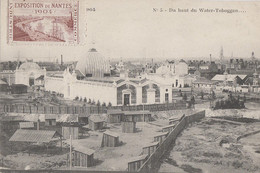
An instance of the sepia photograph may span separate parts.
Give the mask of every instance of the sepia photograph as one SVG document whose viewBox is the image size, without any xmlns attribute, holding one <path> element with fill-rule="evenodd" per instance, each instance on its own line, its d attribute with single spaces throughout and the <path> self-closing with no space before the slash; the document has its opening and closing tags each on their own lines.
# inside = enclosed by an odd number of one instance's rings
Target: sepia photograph
<svg viewBox="0 0 260 173">
<path fill-rule="evenodd" d="M 260 173 L 260 0 L 76 0 L 0 0 L 0 173 L 24 173 L 28 172 L 53 173 L 134 172 L 147 173 Z"/>
</svg>

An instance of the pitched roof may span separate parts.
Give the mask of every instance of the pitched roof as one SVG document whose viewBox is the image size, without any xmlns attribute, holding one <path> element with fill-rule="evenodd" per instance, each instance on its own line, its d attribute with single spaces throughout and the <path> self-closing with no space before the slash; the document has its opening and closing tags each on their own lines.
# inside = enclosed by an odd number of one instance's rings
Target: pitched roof
<svg viewBox="0 0 260 173">
<path fill-rule="evenodd" d="M 0 83 L 1 85 L 6 84 L 6 85 L 8 84 L 4 81 L 0 79 Z"/>
<path fill-rule="evenodd" d="M 76 146 L 75 146 L 73 150 L 76 151 L 89 155 L 91 155 L 96 151 L 86 147 L 83 147 L 78 145 Z"/>
<path fill-rule="evenodd" d="M 40 130 L 32 130 L 18 129 L 9 140 L 10 141 L 28 142 L 48 142 L 59 139 L 58 138 L 56 138 L 61 136 L 58 132 L 54 131 Z"/>
<path fill-rule="evenodd" d="M 216 82 L 217 81 L 212 81 L 207 79 L 203 77 L 200 77 L 198 78 L 192 83 L 197 84 L 215 84 Z"/>
<path fill-rule="evenodd" d="M 90 121 L 97 122 L 103 122 L 106 120 L 103 120 L 100 116 L 96 115 L 91 115 L 89 118 Z"/>
<path fill-rule="evenodd" d="M 42 75 L 37 78 L 34 80 L 44 80 L 44 75 Z"/>
<path fill-rule="evenodd" d="M 1 118 L 0 116 L 0 121 L 24 121 L 24 117 L 20 116 L 2 116 Z"/>
<path fill-rule="evenodd" d="M 248 76 L 246 75 L 232 74 L 228 74 L 227 77 L 227 81 L 234 81 L 235 78 L 238 77 L 243 80 Z M 216 75 L 210 80 L 215 81 L 225 81 L 226 76 L 224 75 L 216 74 L 218 75 Z"/>
<path fill-rule="evenodd" d="M 109 131 L 105 131 L 104 134 L 106 134 L 110 136 L 117 137 L 119 137 L 119 135 L 113 132 Z"/>
<path fill-rule="evenodd" d="M 151 114 L 151 112 L 146 110 L 142 111 L 124 111 L 122 112 L 126 115 L 136 115 L 147 114 Z"/>
</svg>

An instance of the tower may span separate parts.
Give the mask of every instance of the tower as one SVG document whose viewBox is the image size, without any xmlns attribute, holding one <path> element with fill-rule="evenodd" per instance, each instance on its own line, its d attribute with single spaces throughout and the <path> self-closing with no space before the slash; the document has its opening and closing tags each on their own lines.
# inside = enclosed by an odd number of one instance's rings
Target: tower
<svg viewBox="0 0 260 173">
<path fill-rule="evenodd" d="M 223 60 L 224 56 L 223 55 L 223 47 L 221 45 L 220 56 L 220 63 L 223 64 Z"/>
<path fill-rule="evenodd" d="M 254 60 L 255 60 L 254 52 L 252 52 L 251 59 Z"/>
<path fill-rule="evenodd" d="M 255 71 L 253 75 L 253 85 L 256 85 L 254 86 L 258 85 L 258 83 L 259 73 L 258 75 L 256 68 Z"/>
</svg>

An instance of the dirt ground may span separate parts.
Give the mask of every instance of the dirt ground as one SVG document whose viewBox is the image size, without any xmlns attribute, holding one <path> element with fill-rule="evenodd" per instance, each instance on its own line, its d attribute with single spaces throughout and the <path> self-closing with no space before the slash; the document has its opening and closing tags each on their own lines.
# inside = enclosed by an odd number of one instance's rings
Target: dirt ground
<svg viewBox="0 0 260 173">
<path fill-rule="evenodd" d="M 206 109 L 206 117 L 202 122 L 196 123 L 184 130 L 181 136 L 176 140 L 176 144 L 173 149 L 163 161 L 159 171 L 168 172 L 174 171 L 179 172 L 255 172 L 260 172 L 259 165 L 260 146 L 259 142 L 260 134 L 249 136 L 236 141 L 237 137 L 253 131 L 260 130 L 260 123 L 231 123 L 223 121 L 212 120 L 210 117 L 221 116 L 234 116 L 238 117 L 257 116 L 260 110 L 252 109 L 259 105 L 249 104 L 250 109 L 240 110 L 227 110 L 211 111 L 208 107 L 207 103 L 196 105 L 196 111 Z M 86 147 L 95 150 L 94 157 L 96 161 L 95 166 L 83 169 L 92 170 L 111 170 L 126 171 L 128 160 L 132 157 L 139 156 L 142 152 L 142 147 L 147 144 L 153 141 L 153 136 L 159 134 L 162 126 L 168 125 L 168 119 L 172 117 L 179 118 L 184 114 L 188 115 L 194 112 L 194 110 L 174 110 L 176 111 L 154 112 L 153 118 L 156 120 L 149 123 L 138 122 L 137 125 L 138 132 L 133 134 L 129 133 L 122 133 L 121 124 L 107 124 L 109 130 L 118 134 L 122 145 L 112 148 L 106 147 L 101 149 L 102 132 L 96 131 L 90 131 L 82 138 L 77 140 L 73 140 L 73 147 Z M 14 152 L 10 152 L 10 142 L 4 143 L 11 137 L 5 134 L 1 134 L 0 145 L 0 165 L 6 167 L 20 169 L 67 169 L 66 160 L 67 160 L 68 148 L 64 149 L 63 151 L 47 152 L 43 149 L 38 152 L 33 152 L 29 155 L 26 147 L 29 145 L 13 144 L 15 148 L 24 148 L 24 150 Z M 69 144 L 69 139 L 63 142 Z M 2 152 L 3 150 L 8 150 L 9 152 Z"/>
<path fill-rule="evenodd" d="M 223 121 L 220 121 L 206 117 L 203 121 L 193 124 L 182 132 L 180 136 L 178 137 L 172 150 L 167 157 L 163 159 L 163 162 L 160 168 L 159 172 L 199 172 L 233 172 L 241 173 L 248 172 L 260 172 L 260 139 L 260 133 L 237 140 L 237 138 L 242 135 L 255 131 L 260 130 L 260 122 L 252 123 L 241 123 L 235 124 Z"/>
</svg>

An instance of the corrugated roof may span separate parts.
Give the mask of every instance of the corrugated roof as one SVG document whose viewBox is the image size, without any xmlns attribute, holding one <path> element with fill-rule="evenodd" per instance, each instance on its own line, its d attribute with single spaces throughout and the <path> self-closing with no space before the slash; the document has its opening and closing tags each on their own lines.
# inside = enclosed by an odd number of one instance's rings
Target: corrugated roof
<svg viewBox="0 0 260 173">
<path fill-rule="evenodd" d="M 113 132 L 109 131 L 105 131 L 104 134 L 106 134 L 110 136 L 117 137 L 119 137 L 119 135 Z"/>
<path fill-rule="evenodd" d="M 20 122 L 19 125 L 20 125 L 20 129 L 25 128 L 33 128 L 34 127 L 34 123 L 32 122 Z"/>
<path fill-rule="evenodd" d="M 32 130 L 18 129 L 9 140 L 9 141 L 30 142 L 48 142 L 59 139 L 58 138 L 56 138 L 61 136 L 58 132 L 54 131 L 40 130 Z"/>
</svg>

